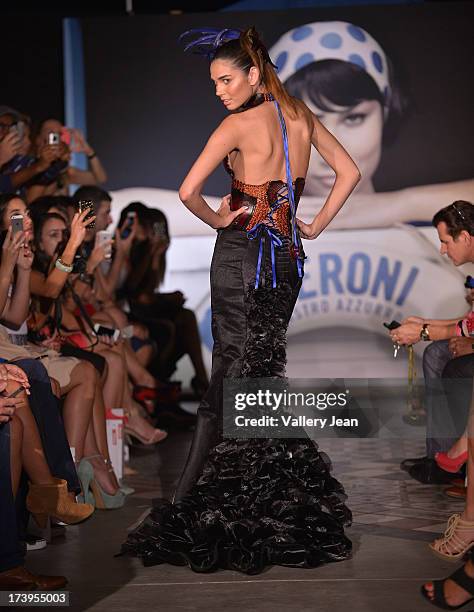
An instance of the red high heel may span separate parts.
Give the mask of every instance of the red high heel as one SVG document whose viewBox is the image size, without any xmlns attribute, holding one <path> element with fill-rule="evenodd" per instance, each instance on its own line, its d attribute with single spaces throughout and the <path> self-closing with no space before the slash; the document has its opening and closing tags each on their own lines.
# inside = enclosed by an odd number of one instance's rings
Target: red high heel
<svg viewBox="0 0 474 612">
<path fill-rule="evenodd" d="M 441 452 L 437 452 L 435 455 L 435 460 L 438 466 L 445 471 L 451 473 L 457 473 L 466 462 L 468 458 L 468 451 L 465 451 L 456 457 L 452 458 L 447 455 L 447 453 Z"/>
</svg>

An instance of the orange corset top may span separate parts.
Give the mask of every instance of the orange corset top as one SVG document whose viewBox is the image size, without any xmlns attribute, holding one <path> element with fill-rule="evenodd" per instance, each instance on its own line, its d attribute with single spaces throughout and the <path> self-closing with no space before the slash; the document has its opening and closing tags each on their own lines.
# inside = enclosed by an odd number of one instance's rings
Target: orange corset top
<svg viewBox="0 0 474 612">
<path fill-rule="evenodd" d="M 291 216 L 287 184 L 280 180 L 274 180 L 258 185 L 247 184 L 233 178 L 231 193 L 231 210 L 236 210 L 243 206 L 247 206 L 248 210 L 243 212 L 231 225 L 235 228 L 250 231 L 261 222 L 270 225 L 284 236 L 291 237 L 291 229 L 290 222 Z M 295 205 L 297 205 L 304 188 L 304 178 L 297 178 L 294 184 Z"/>
</svg>

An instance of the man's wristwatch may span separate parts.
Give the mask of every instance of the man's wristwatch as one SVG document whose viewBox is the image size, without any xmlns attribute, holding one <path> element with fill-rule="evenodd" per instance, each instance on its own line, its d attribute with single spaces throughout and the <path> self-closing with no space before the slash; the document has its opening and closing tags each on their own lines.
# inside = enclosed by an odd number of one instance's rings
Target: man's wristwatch
<svg viewBox="0 0 474 612">
<path fill-rule="evenodd" d="M 424 323 L 420 332 L 420 339 L 424 341 L 429 341 L 431 340 L 429 332 L 428 327 L 429 324 L 425 323 L 425 325 Z"/>
</svg>

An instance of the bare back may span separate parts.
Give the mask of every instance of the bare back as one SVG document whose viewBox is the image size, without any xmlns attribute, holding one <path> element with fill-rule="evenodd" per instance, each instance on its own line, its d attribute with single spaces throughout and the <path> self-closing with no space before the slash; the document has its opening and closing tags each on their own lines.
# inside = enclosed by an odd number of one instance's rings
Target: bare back
<svg viewBox="0 0 474 612">
<path fill-rule="evenodd" d="M 234 116 L 238 137 L 238 145 L 235 150 L 230 153 L 229 160 L 236 179 L 248 184 L 259 185 L 271 180 L 279 180 L 286 182 L 286 166 L 282 132 L 276 107 L 272 101 L 264 103 Z M 312 126 L 304 112 L 300 110 L 297 117 L 293 119 L 289 118 L 287 114 L 283 113 L 287 129 L 289 145 L 290 163 L 293 180 L 298 177 L 305 178 L 308 168 L 311 149 Z"/>
</svg>

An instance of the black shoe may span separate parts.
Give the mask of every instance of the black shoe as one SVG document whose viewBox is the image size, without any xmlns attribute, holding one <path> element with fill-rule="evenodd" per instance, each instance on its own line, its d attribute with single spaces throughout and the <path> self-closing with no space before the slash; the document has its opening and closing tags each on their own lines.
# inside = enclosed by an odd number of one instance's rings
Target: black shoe
<svg viewBox="0 0 474 612">
<path fill-rule="evenodd" d="M 422 457 L 416 458 L 408 458 L 404 460 L 400 463 L 400 469 L 401 469 L 408 472 L 411 467 L 416 464 L 423 462 L 424 462 L 429 458 L 426 456 Z"/>
<path fill-rule="evenodd" d="M 413 465 L 407 470 L 409 475 L 414 479 L 423 484 L 450 484 L 453 478 L 459 478 L 461 474 L 453 474 L 446 472 L 440 468 L 433 459 L 426 457 L 423 461 L 419 461 Z"/>
</svg>

